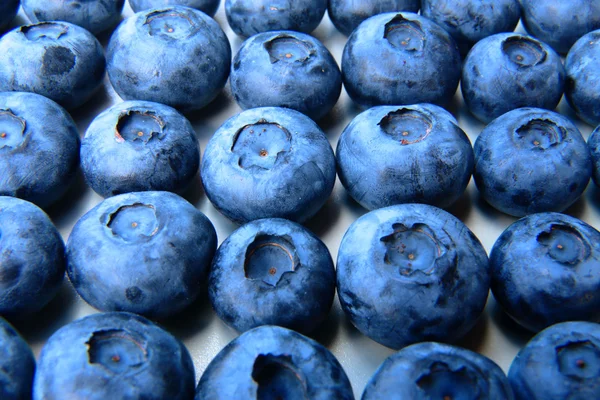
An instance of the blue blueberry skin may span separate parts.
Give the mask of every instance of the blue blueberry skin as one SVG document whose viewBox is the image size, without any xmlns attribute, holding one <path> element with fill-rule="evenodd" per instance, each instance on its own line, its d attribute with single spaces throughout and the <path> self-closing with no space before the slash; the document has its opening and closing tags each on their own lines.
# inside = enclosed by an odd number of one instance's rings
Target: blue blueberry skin
<svg viewBox="0 0 600 400">
<path fill-rule="evenodd" d="M 0 4 L 0 32 L 2 32 L 12 21 L 18 12 L 20 0 L 3 0 Z"/>
<path fill-rule="evenodd" d="M 366 19 L 375 15 L 389 12 L 406 11 L 416 13 L 420 7 L 420 0 L 379 0 L 375 1 L 355 0 L 329 0 L 328 5 L 328 14 L 334 26 L 344 35 L 349 36 L 358 25 Z"/>
<path fill-rule="evenodd" d="M 302 112 L 316 121 L 326 115 L 334 106 L 340 96 L 342 85 L 341 73 L 335 60 L 327 48 L 318 40 L 306 34 L 290 31 L 277 31 L 257 34 L 246 40 L 234 58 L 230 78 L 231 90 L 237 102 L 244 109 L 269 106 L 290 108 Z"/>
<path fill-rule="evenodd" d="M 8 316 L 20 316 L 40 310 L 55 296 L 63 280 L 65 269 L 64 244 L 62 238 L 50 219 L 44 212 L 32 203 L 12 197 L 0 196 L 0 314 Z"/>
<path fill-rule="evenodd" d="M 34 356 L 29 346 L 19 334 L 7 321 L 0 317 L 0 353 L 3 357 L 0 357 L 0 397 L 4 400 L 31 400 L 32 386 L 36 365 Z"/>
<path fill-rule="evenodd" d="M 198 172 L 200 157 L 199 145 L 193 128 L 188 120 L 173 108 L 157 103 L 142 101 L 127 101 L 113 106 L 102 113 L 92 121 L 83 139 L 81 149 L 81 165 L 87 181 L 92 188 L 103 197 L 107 197 L 123 193 L 141 191 L 168 191 L 179 192 L 185 189 Z"/>
<path fill-rule="evenodd" d="M 33 400 L 52 400 L 73 399 L 104 400 L 108 399 L 189 400 L 193 397 L 195 380 L 193 363 L 185 346 L 176 338 L 166 331 L 141 316 L 124 312 L 112 312 L 95 314 L 82 318 L 62 327 L 49 338 L 42 349 L 34 379 Z"/>
<path fill-rule="evenodd" d="M 108 74 L 111 82 L 117 93 L 125 100 L 145 100 L 165 104 L 184 112 L 194 111 L 207 105 L 217 96 L 224 86 L 228 78 L 231 61 L 231 49 L 227 38 L 217 22 L 199 10 L 181 6 L 147 10 L 137 13 L 123 21 L 112 35 L 107 48 Z"/>
<path fill-rule="evenodd" d="M 507 228 L 497 240 L 490 255 L 490 265 L 492 276 L 491 288 L 495 298 L 505 311 L 517 322 L 528 329 L 537 332 L 555 323 L 572 320 L 600 322 L 600 233 L 588 224 L 567 215 L 556 213 L 541 213 L 531 215 L 517 221 Z"/>
<path fill-rule="evenodd" d="M 514 396 L 509 381 L 500 367 L 487 357 L 463 348 L 435 342 L 423 342 L 406 347 L 386 359 L 367 383 L 362 396 L 362 400 L 397 399 L 431 400 L 436 399 L 475 399 L 498 400 L 513 400 Z"/>
<path fill-rule="evenodd" d="M 462 222 L 447 212 L 432 206 L 420 204 L 403 204 L 380 209 L 367 213 L 353 223 L 343 237 L 337 257 L 337 290 L 342 308 L 354 326 L 371 339 L 395 350 L 420 341 L 435 341 L 452 342 L 460 338 L 472 328 L 484 309 L 490 286 L 490 276 L 486 252 L 480 242 Z"/>
<path fill-rule="evenodd" d="M 82 27 L 94 34 L 100 33 L 114 27 L 120 20 L 125 0 L 59 0 L 55 1 L 41 0 L 22 0 L 22 6 L 25 13 L 30 20 L 34 23 L 46 21 L 65 21 Z"/>
<path fill-rule="evenodd" d="M 513 32 L 521 16 L 519 0 L 422 0 L 422 15 L 432 20 L 448 31 L 455 40 L 461 52 L 464 56 L 476 42 L 491 35 L 503 32 Z"/>
<path fill-rule="evenodd" d="M 412 13 L 384 13 L 372 17 L 364 21 L 351 34 L 344 48 L 342 59 L 342 72 L 344 87 L 353 101 L 364 107 L 371 107 L 377 105 L 396 105 L 422 103 L 445 104 L 454 96 L 460 79 L 461 69 L 461 58 L 456 44 L 449 34 L 438 25 L 428 19 Z"/>
<path fill-rule="evenodd" d="M 517 355 L 510 366 L 508 377 L 517 400 L 553 400 L 574 399 L 578 400 L 600 398 L 600 325 L 595 323 L 577 321 L 556 324 L 538 333 Z"/>
<path fill-rule="evenodd" d="M 289 30 L 309 33 L 316 29 L 323 17 L 327 8 L 327 0 L 225 0 L 225 7 L 226 17 L 231 28 L 238 35 L 248 37 L 258 33 L 270 31 Z"/>
<path fill-rule="evenodd" d="M 195 300 L 206 281 L 210 264 L 217 245 L 216 233 L 212 224 L 205 215 L 179 196 L 169 192 L 137 192 L 107 198 L 83 216 L 75 225 L 68 239 L 66 248 L 67 272 L 73 286 L 84 300 L 101 311 L 128 311 L 156 319 L 165 318 L 178 312 Z"/>
<path fill-rule="evenodd" d="M 78 169 L 80 141 L 79 134 L 72 118 L 63 108 L 53 101 L 33 93 L 5 92 L 0 94 L 0 172 L 0 195 L 17 197 L 32 202 L 41 207 L 46 207 L 57 201 L 68 189 Z"/>
<path fill-rule="evenodd" d="M 210 16 L 214 16 L 217 11 L 220 4 L 220 0 L 129 0 L 129 3 L 133 11 L 137 13 L 144 10 L 161 7 L 179 5 L 194 8 L 201 11 Z"/>
<path fill-rule="evenodd" d="M 74 109 L 87 101 L 101 84 L 105 73 L 106 62 L 102 46 L 92 34 L 83 28 L 66 22 L 44 22 L 38 24 L 22 26 L 14 29 L 0 38 L 0 54 L 4 54 L 0 61 L 0 91 L 12 91 L 33 92 L 51 99 L 68 109 Z"/>
<path fill-rule="evenodd" d="M 232 233 L 220 246 L 213 261 L 209 277 L 209 297 L 214 309 L 221 319 L 238 331 L 243 332 L 261 325 L 279 325 L 305 334 L 311 332 L 325 320 L 333 302 L 335 290 L 335 272 L 333 262 L 327 248 L 321 240 L 301 225 L 283 219 L 271 218 L 249 222 Z"/>
<path fill-rule="evenodd" d="M 522 20 L 524 27 L 528 33 L 551 46 L 558 52 L 563 54 L 567 53 L 572 45 L 582 36 L 589 32 L 600 28 L 600 3 L 594 0 L 572 0 L 568 1 L 554 0 L 519 0 L 522 8 Z"/>
<path fill-rule="evenodd" d="M 476 43 L 468 54 L 463 65 L 461 87 L 465 103 L 473 115 L 483 122 L 487 123 L 511 110 L 522 107 L 534 107 L 552 110 L 557 106 L 563 94 L 566 73 L 559 56 L 547 45 L 530 36 L 516 33 L 501 33 L 487 37 Z"/>
<path fill-rule="evenodd" d="M 521 108 L 507 113 L 491 122 L 481 133 L 474 144 L 475 164 L 473 177 L 482 197 L 495 208 L 505 213 L 519 217 L 534 213 L 551 211 L 560 212 L 565 210 L 579 198 L 587 186 L 592 173 L 592 159 L 588 148 L 581 134 L 575 125 L 565 117 L 555 112 L 533 108 Z"/>
<path fill-rule="evenodd" d="M 343 132 L 338 142 L 336 154 L 340 181 L 352 197 L 364 207 L 371 210 L 401 203 L 425 203 L 445 208 L 457 201 L 464 191 L 471 177 L 474 163 L 473 149 L 469 140 L 452 115 L 442 108 L 431 104 L 419 104 L 410 106 L 377 106 L 363 112 L 353 119 Z"/>
<path fill-rule="evenodd" d="M 331 399 L 350 400 L 354 399 L 350 383 L 342 367 L 330 351 L 315 341 L 296 332 L 278 326 L 261 326 L 248 331 L 232 341 L 211 361 L 201 378 L 196 389 L 196 400 L 263 399 L 302 399 L 327 400 Z"/>
<path fill-rule="evenodd" d="M 576 113 L 578 117 L 593 126 L 600 124 L 600 106 L 598 103 L 598 94 L 600 91 L 600 74 L 598 71 L 597 66 L 600 61 L 600 30 L 596 30 L 585 35 L 578 40 L 571 48 L 565 60 L 566 77 L 565 90 L 565 97 L 570 105 Z"/>
<path fill-rule="evenodd" d="M 597 186 L 600 186 L 600 127 L 597 127 L 590 135 L 588 139 L 588 147 L 590 151 L 592 159 L 593 170 L 592 171 L 592 178 L 594 182 Z"/>
<path fill-rule="evenodd" d="M 314 215 L 326 202 L 333 189 L 336 175 L 335 158 L 330 144 L 318 125 L 306 116 L 294 110 L 274 107 L 265 107 L 247 110 L 227 120 L 217 131 L 207 144 L 201 167 L 201 175 L 207 197 L 220 212 L 233 221 L 240 223 L 262 218 L 282 218 L 302 222 Z"/>
</svg>

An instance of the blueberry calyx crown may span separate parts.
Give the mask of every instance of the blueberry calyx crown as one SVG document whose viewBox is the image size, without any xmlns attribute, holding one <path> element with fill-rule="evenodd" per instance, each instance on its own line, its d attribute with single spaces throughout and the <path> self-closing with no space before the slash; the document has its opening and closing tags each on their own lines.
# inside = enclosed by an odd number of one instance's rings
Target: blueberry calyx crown
<svg viewBox="0 0 600 400">
<path fill-rule="evenodd" d="M 314 46 L 310 43 L 288 35 L 279 35 L 264 43 L 264 46 L 269 55 L 270 61 L 273 64 L 280 62 L 293 64 L 298 63 L 303 64 L 317 53 Z"/>
<path fill-rule="evenodd" d="M 186 13 L 171 9 L 167 9 L 165 10 L 157 10 L 152 12 L 147 15 L 144 24 L 148 26 L 148 32 L 150 36 L 155 36 L 164 39 L 172 40 L 175 39 L 183 39 L 194 35 L 199 29 L 199 27 L 193 19 Z"/>
<path fill-rule="evenodd" d="M 407 145 L 416 143 L 425 140 L 432 130 L 433 122 L 426 114 L 420 111 L 407 108 L 402 108 L 391 112 L 384 116 L 378 124 L 385 133 L 402 145 Z"/>
<path fill-rule="evenodd" d="M 455 369 L 451 368 L 448 364 L 440 361 L 434 361 L 429 367 L 416 381 L 418 388 L 425 393 L 425 397 L 429 399 L 436 399 L 451 400 L 456 399 L 475 400 L 480 398 L 482 385 L 485 381 L 479 372 L 466 366 L 462 366 Z"/>
<path fill-rule="evenodd" d="M 246 248 L 244 267 L 245 276 L 247 279 L 260 280 L 269 285 L 274 287 L 278 285 L 284 274 L 296 272 L 295 271 L 301 265 L 294 245 L 290 237 L 286 235 L 276 236 L 277 235 L 258 234 L 250 245 Z"/>
<path fill-rule="evenodd" d="M 107 226 L 112 232 L 113 235 L 122 239 L 127 242 L 135 242 L 146 241 L 153 236 L 159 231 L 160 227 L 154 206 L 140 203 L 135 203 L 131 205 L 125 205 L 118 208 L 114 213 L 110 214 Z"/>
<path fill-rule="evenodd" d="M 9 109 L 0 109 L 0 149 L 7 148 L 15 148 L 22 144 L 24 140 L 26 127 L 26 121 L 22 118 L 16 115 Z"/>
<path fill-rule="evenodd" d="M 405 18 L 400 14 L 398 14 L 385 24 L 384 34 L 384 38 L 394 47 L 404 51 L 411 52 L 423 51 L 426 41 L 426 36 L 418 21 L 413 21 Z"/>
<path fill-rule="evenodd" d="M 256 168 L 266 170 L 273 168 L 280 157 L 291 149 L 291 134 L 287 129 L 278 124 L 261 119 L 255 123 L 246 125 L 239 130 L 234 136 L 231 151 L 239 157 L 238 164 L 240 168 L 247 169 Z"/>
<path fill-rule="evenodd" d="M 596 344 L 589 340 L 574 340 L 555 348 L 558 368 L 561 374 L 565 376 L 578 381 L 583 380 L 594 379 L 600 381 L 600 350 Z"/>
<path fill-rule="evenodd" d="M 138 369 L 144 365 L 148 358 L 148 351 L 146 342 L 127 331 L 120 329 L 108 329 L 94 332 L 86 344 L 88 347 L 88 360 L 90 364 L 95 364 L 103 367 L 114 374 L 124 374 Z"/>
<path fill-rule="evenodd" d="M 544 62 L 547 56 L 547 52 L 543 48 L 540 43 L 535 40 L 521 36 L 510 36 L 502 42 L 502 52 L 507 56 L 510 61 L 518 67 L 526 68 L 534 66 Z"/>
<path fill-rule="evenodd" d="M 537 239 L 538 243 L 546 248 L 547 255 L 554 260 L 565 265 L 574 266 L 579 264 L 589 258 L 591 253 L 591 248 L 589 243 L 579 231 L 574 227 L 569 225 L 553 224 L 549 228 L 538 234 Z"/>
<path fill-rule="evenodd" d="M 293 361 L 290 355 L 258 354 L 253 365 L 252 378 L 257 385 L 256 400 L 263 400 L 292 399 L 304 400 L 308 400 L 306 379 L 302 373 L 296 366 Z"/>
<path fill-rule="evenodd" d="M 565 141 L 567 134 L 565 128 L 556 124 L 555 122 L 549 119 L 535 118 L 515 129 L 514 141 L 517 146 L 534 150 L 545 150 L 556 146 Z"/>
<path fill-rule="evenodd" d="M 25 36 L 29 41 L 34 41 L 47 39 L 52 40 L 58 40 L 64 35 L 68 34 L 69 27 L 63 24 L 55 22 L 43 22 L 35 24 L 22 26 L 18 31 Z"/>
<path fill-rule="evenodd" d="M 166 124 L 155 112 L 148 110 L 126 110 L 121 113 L 118 118 L 114 133 L 115 139 L 118 143 L 129 142 L 135 144 L 146 144 L 155 138 L 162 141 L 166 134 L 164 131 Z"/>
</svg>

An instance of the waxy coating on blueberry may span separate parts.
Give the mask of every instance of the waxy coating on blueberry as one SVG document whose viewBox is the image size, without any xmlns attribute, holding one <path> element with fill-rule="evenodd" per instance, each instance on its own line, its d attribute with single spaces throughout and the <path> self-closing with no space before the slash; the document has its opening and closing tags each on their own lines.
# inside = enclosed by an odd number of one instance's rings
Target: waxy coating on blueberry
<svg viewBox="0 0 600 400">
<path fill-rule="evenodd" d="M 34 356 L 28 344 L 19 334 L 7 321 L 0 316 L 0 397 L 4 400 L 26 400 L 31 399 L 32 388 L 36 364 Z"/>
<path fill-rule="evenodd" d="M 106 62 L 101 44 L 92 34 L 83 28 L 66 22 L 44 22 L 36 24 L 17 27 L 0 38 L 0 53 L 4 55 L 0 61 L 0 91 L 17 91 L 37 93 L 53 100 L 69 110 L 75 108 L 86 102 L 101 84 L 104 76 Z"/>
<path fill-rule="evenodd" d="M 40 310 L 55 296 L 63 280 L 65 269 L 64 244 L 61 236 L 49 217 L 40 209 L 32 203 L 13 197 L 0 196 L 0 315 L 16 317 Z"/>
<path fill-rule="evenodd" d="M 427 400 L 431 399 L 452 400 L 464 399 L 509 400 L 514 399 L 510 384 L 502 369 L 491 360 L 484 356 L 466 349 L 445 344 L 432 342 L 423 342 L 406 347 L 386 359 L 367 383 L 362 396 L 362 400 L 370 400 L 388 398 L 394 398 Z"/>
<path fill-rule="evenodd" d="M 328 3 L 328 14 L 336 29 L 348 37 L 356 27 L 363 21 L 368 18 L 378 14 L 390 12 L 406 11 L 416 13 L 420 7 L 420 0 L 359 0 L 330 0 Z"/>
<path fill-rule="evenodd" d="M 274 107 L 266 107 L 247 110 L 227 120 L 217 131 L 207 145 L 201 168 L 202 179 L 207 196 L 216 208 L 227 217 L 234 221 L 242 223 L 261 218 L 284 218 L 301 222 L 314 215 L 323 205 L 331 193 L 335 180 L 335 159 L 330 144 L 318 125 L 306 116 L 294 110 Z"/>
<path fill-rule="evenodd" d="M 384 208 L 369 212 L 354 222 L 344 236 L 338 252 L 337 267 L 337 289 L 342 308 L 353 324 L 363 333 L 372 339 L 386 346 L 397 349 L 413 343 L 426 340 L 453 341 L 463 336 L 474 326 L 486 303 L 490 280 L 487 255 L 480 242 L 461 221 L 443 210 L 424 204 L 404 204 Z"/>
<path fill-rule="evenodd" d="M 538 212 L 554 211 L 559 212 L 565 210 L 579 198 L 587 186 L 592 173 L 592 159 L 585 141 L 576 126 L 564 116 L 547 110 L 532 108 L 521 108 L 509 112 L 491 122 L 480 134 L 474 144 L 475 162 L 474 179 L 481 196 L 493 207 L 510 215 L 521 216 Z"/>
<path fill-rule="evenodd" d="M 116 105 L 103 112 L 92 121 L 83 139 L 81 149 L 81 165 L 87 181 L 98 194 L 105 197 L 128 192 L 156 190 L 179 192 L 185 189 L 198 172 L 200 157 L 199 145 L 193 128 L 187 119 L 173 108 L 157 103 L 142 101 L 127 101 Z"/>
<path fill-rule="evenodd" d="M 460 78 L 460 55 L 456 44 L 449 34 L 436 24 L 429 20 L 416 14 L 407 13 L 385 13 L 374 16 L 364 21 L 351 34 L 344 48 L 342 59 L 342 71 L 344 86 L 352 100 L 362 106 L 367 107 L 384 104 L 395 105 L 422 103 L 445 104 L 455 95 Z"/>
<path fill-rule="evenodd" d="M 426 203 L 441 207 L 446 207 L 454 203 L 461 196 L 470 180 L 474 164 L 473 151 L 470 141 L 453 116 L 440 107 L 429 104 L 419 104 L 410 106 L 376 106 L 356 116 L 343 132 L 338 142 L 336 154 L 340 180 L 351 196 L 365 208 L 374 209 L 402 203 Z"/>
<path fill-rule="evenodd" d="M 67 243 L 67 272 L 74 287 L 84 300 L 102 311 L 128 311 L 159 319 L 175 314 L 195 300 L 205 284 L 210 263 L 216 248 L 216 233 L 208 218 L 184 199 L 172 193 L 148 191 L 118 195 L 104 200 L 81 218 L 72 230 Z"/>
<path fill-rule="evenodd" d="M 3 0 L 0 4 L 0 34 L 7 27 L 17 14 L 19 8 L 20 0 Z"/>
<path fill-rule="evenodd" d="M 596 68 L 600 59 L 600 30 L 596 30 L 581 37 L 571 48 L 565 59 L 565 67 L 567 76 L 565 86 L 565 97 L 570 105 L 576 113 L 578 117 L 593 126 L 600 124 L 600 107 L 597 101 L 597 94 L 600 89 L 600 74 Z"/>
<path fill-rule="evenodd" d="M 214 258 L 209 276 L 209 298 L 217 314 L 229 325 L 242 332 L 260 325 L 279 325 L 304 333 L 309 333 L 322 323 L 327 316 L 333 301 L 335 290 L 335 272 L 332 259 L 326 246 L 313 234 L 300 225 L 284 219 L 271 218 L 249 222 L 232 233 L 220 246 Z"/>
<path fill-rule="evenodd" d="M 541 213 L 528 216 L 512 224 L 497 240 L 490 254 L 490 265 L 492 276 L 491 289 L 497 301 L 514 320 L 528 329 L 538 331 L 558 322 L 573 320 L 600 322 L 600 233 L 589 225 L 575 218 L 560 213 Z"/>
<path fill-rule="evenodd" d="M 424 17 L 429 18 L 448 31 L 455 40 L 463 56 L 467 54 L 470 49 L 477 41 L 494 34 L 504 32 L 512 32 L 518 24 L 521 14 L 519 0 L 423 0 L 421 13 Z"/>
<path fill-rule="evenodd" d="M 462 71 L 461 89 L 465 103 L 473 115 L 483 122 L 487 123 L 507 112 L 522 107 L 534 107 L 552 110 L 557 106 L 563 94 L 566 73 L 558 54 L 547 45 L 530 36 L 516 33 L 500 33 L 488 37 L 476 43 L 465 59 Z"/>
<path fill-rule="evenodd" d="M 207 105 L 218 95 L 228 78 L 231 60 L 231 49 L 227 38 L 217 22 L 199 10 L 181 6 L 173 6 L 142 11 L 128 18 L 120 24 L 112 36 L 107 48 L 107 69 L 110 80 L 116 91 L 125 100 L 145 100 L 165 104 L 184 112 L 197 110 Z"/>
<path fill-rule="evenodd" d="M 228 22 L 232 30 L 237 34 L 244 37 L 248 37 L 262 32 L 284 30 L 288 30 L 309 33 L 316 29 L 323 17 L 327 8 L 327 0 L 225 0 L 225 11 Z"/>
<path fill-rule="evenodd" d="M 178 5 L 197 9 L 205 13 L 210 16 L 214 16 L 217 11 L 221 0 L 129 0 L 129 4 L 135 13 L 149 9 Z"/>
<path fill-rule="evenodd" d="M 121 0 L 58 0 L 54 1 L 40 0 L 22 0 L 22 6 L 25 13 L 30 20 L 34 23 L 46 21 L 65 21 L 82 27 L 94 34 L 100 33 L 114 27 L 120 20 L 125 1 Z"/>
<path fill-rule="evenodd" d="M 354 399 L 350 383 L 342 367 L 330 351 L 318 343 L 296 332 L 280 327 L 267 325 L 255 328 L 242 334 L 221 350 L 208 366 L 201 378 L 196 389 L 196 400 L 211 399 L 215 400 L 241 398 L 269 400 L 270 399 L 305 399 L 326 400 L 331 399 L 350 400 Z"/>
<path fill-rule="evenodd" d="M 80 141 L 78 131 L 72 118 L 64 109 L 51 100 L 33 93 L 7 92 L 0 94 L 0 172 L 0 195 L 13 196 L 32 202 L 41 207 L 46 207 L 56 202 L 67 190 L 72 182 L 79 165 L 79 153 Z"/>
<path fill-rule="evenodd" d="M 587 399 L 598 398 L 600 394 L 600 325 L 596 323 L 577 321 L 575 322 L 565 322 L 553 325 L 540 332 L 528 342 L 526 346 L 520 350 L 510 367 L 508 377 L 517 400 L 542 400 Z"/>
<path fill-rule="evenodd" d="M 575 41 L 587 33 L 596 29 L 600 29 L 600 3 L 594 0 L 571 0 L 567 1 L 555 0 L 519 0 L 521 5 L 522 23 L 528 33 L 551 46 L 558 52 L 562 54 L 567 53 Z"/>
<path fill-rule="evenodd" d="M 75 397 L 89 399 L 147 399 L 158 400 L 162 399 L 185 400 L 192 398 L 194 390 L 194 367 L 190 356 L 184 345 L 169 333 L 141 316 L 123 312 L 111 312 L 91 315 L 67 324 L 54 333 L 48 340 L 42 349 L 34 381 L 33 400 L 56 400 Z"/>
<path fill-rule="evenodd" d="M 245 41 L 233 61 L 230 80 L 232 93 L 240 106 L 244 109 L 267 106 L 287 107 L 301 112 L 316 120 L 326 115 L 333 107 L 340 96 L 342 85 L 341 73 L 332 55 L 320 41 L 308 35 L 291 31 L 278 31 L 258 34 Z"/>
</svg>

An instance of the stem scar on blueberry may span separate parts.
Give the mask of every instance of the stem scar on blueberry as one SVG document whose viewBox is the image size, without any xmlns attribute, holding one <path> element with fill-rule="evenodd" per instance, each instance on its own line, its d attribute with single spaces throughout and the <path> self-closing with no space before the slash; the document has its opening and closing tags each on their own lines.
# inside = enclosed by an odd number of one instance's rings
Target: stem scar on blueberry
<svg viewBox="0 0 600 400">
<path fill-rule="evenodd" d="M 5 132 L 1 132 L 3 133 L 0 133 L 0 137 L 2 138 L 6 138 L 7 134 Z"/>
<path fill-rule="evenodd" d="M 112 361 L 115 362 L 120 362 L 121 360 L 120 356 L 118 355 L 113 355 L 111 358 Z"/>
<path fill-rule="evenodd" d="M 577 359 L 576 362 L 577 367 L 582 369 L 586 367 L 586 365 L 585 361 L 581 359 Z"/>
<path fill-rule="evenodd" d="M 268 151 L 265 149 L 261 149 L 259 153 L 260 156 L 262 157 L 266 157 L 268 155 Z"/>
</svg>

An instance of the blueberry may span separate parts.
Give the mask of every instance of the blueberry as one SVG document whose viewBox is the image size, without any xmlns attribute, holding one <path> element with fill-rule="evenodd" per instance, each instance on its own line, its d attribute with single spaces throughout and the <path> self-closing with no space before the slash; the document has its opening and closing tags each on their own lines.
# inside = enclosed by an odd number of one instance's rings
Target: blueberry
<svg viewBox="0 0 600 400">
<path fill-rule="evenodd" d="M 600 3 L 594 0 L 572 0 L 568 1 L 554 0 L 520 0 L 522 11 L 522 21 L 527 32 L 550 45 L 559 53 L 567 53 L 575 41 L 585 34 L 596 29 L 600 29 Z"/>
<path fill-rule="evenodd" d="M 261 326 L 243 334 L 228 344 L 210 363 L 201 378 L 196 390 L 196 400 L 262 399 L 279 399 L 350 400 L 354 399 L 349 381 L 342 367 L 333 355 L 322 345 L 296 332 L 276 326 Z"/>
<path fill-rule="evenodd" d="M 0 317 L 0 353 L 3 357 L 0 357 L 0 397 L 4 400 L 26 400 L 31 399 L 32 386 L 36 365 L 34 356 L 29 346 L 25 341 L 11 325 L 7 321 Z"/>
<path fill-rule="evenodd" d="M 403 204 L 371 211 L 355 221 L 344 235 L 339 249 L 337 263 L 337 289 L 342 308 L 353 324 L 364 334 L 385 346 L 397 349 L 413 343 L 430 340 L 449 342 L 457 340 L 473 327 L 484 308 L 488 295 L 490 279 L 487 255 L 482 245 L 469 229 L 459 220 L 447 212 L 429 205 L 417 204 Z"/>
<path fill-rule="evenodd" d="M 519 21 L 521 14 L 519 0 L 422 0 L 422 15 L 436 22 L 450 33 L 457 43 L 462 54 L 465 55 L 476 42 L 486 37 L 497 33 L 514 31 Z"/>
<path fill-rule="evenodd" d="M 301 112 L 316 120 L 320 119 L 332 109 L 340 96 L 342 85 L 341 73 L 337 64 L 330 52 L 320 41 L 306 34 L 290 31 L 278 31 L 257 34 L 246 40 L 234 58 L 230 78 L 231 90 L 238 104 L 244 109 L 267 106 L 287 107 Z"/>
<path fill-rule="evenodd" d="M 391 105 L 422 103 L 445 104 L 454 96 L 459 83 L 461 62 L 459 52 L 455 42 L 446 31 L 428 19 L 412 13 L 384 13 L 372 17 L 364 21 L 351 34 L 344 48 L 342 59 L 342 71 L 344 86 L 352 100 L 362 106 L 367 107 L 384 104 Z"/>
<path fill-rule="evenodd" d="M 107 48 L 108 72 L 109 78 L 117 93 L 125 100 L 146 100 L 165 104 L 185 112 L 196 110 L 205 106 L 215 98 L 224 86 L 228 78 L 231 60 L 231 49 L 227 38 L 217 22 L 202 12 L 188 7 L 176 6 L 166 8 L 146 10 L 133 15 L 122 22 L 112 35 Z"/>
<path fill-rule="evenodd" d="M 466 349 L 445 344 L 430 342 L 425 342 L 412 345 L 405 348 L 387 358 L 367 383 L 362 396 L 362 400 L 388 399 L 443 400 L 475 399 L 498 400 L 510 400 L 514 399 L 510 383 L 501 368 L 491 360 L 484 356 Z"/>
<path fill-rule="evenodd" d="M 25 13 L 32 22 L 36 23 L 46 21 L 65 21 L 82 27 L 94 34 L 102 32 L 114 27 L 120 20 L 124 4 L 124 0 L 61 0 L 57 1 L 39 0 L 22 0 L 22 6 Z"/>
<path fill-rule="evenodd" d="M 260 325 L 279 325 L 304 333 L 309 333 L 324 321 L 332 305 L 335 289 L 335 272 L 332 260 L 328 250 L 321 240 L 302 226 L 287 220 L 271 218 L 252 221 L 235 231 L 221 244 L 213 261 L 209 278 L 209 298 L 217 314 L 229 325 L 242 332 Z"/>
<path fill-rule="evenodd" d="M 264 107 L 245 111 L 227 120 L 217 131 L 207 144 L 201 168 L 202 179 L 207 196 L 216 208 L 231 220 L 242 223 L 261 218 L 278 217 L 301 222 L 314 215 L 323 205 L 331 193 L 335 182 L 335 158 L 329 142 L 317 124 L 305 115 L 290 109 L 271 107 Z"/>
<path fill-rule="evenodd" d="M 497 301 L 508 314 L 521 325 L 536 332 L 556 323 L 571 320 L 582 320 L 600 322 L 600 242 L 600 233 L 589 225 L 575 218 L 557 213 L 540 213 L 531 215 L 517 221 L 507 228 L 497 240 L 490 255 L 490 264 L 492 276 L 491 289 Z"/>
<path fill-rule="evenodd" d="M 567 399 L 578 400 L 600 398 L 600 325 L 595 323 L 578 321 L 560 323 L 552 326 L 538 333 L 517 355 L 510 367 L 508 377 L 517 400 L 560 400 Z"/>
<path fill-rule="evenodd" d="M 43 211 L 33 204 L 23 200 L 11 197 L 0 196 L 0 315 L 19 316 L 40 310 L 52 299 L 57 292 L 63 280 L 65 269 L 64 244 L 60 235 L 50 219 Z"/>
<path fill-rule="evenodd" d="M 363 21 L 368 18 L 375 15 L 388 12 L 405 11 L 416 13 L 420 7 L 420 0 L 369 0 L 365 1 L 341 0 L 330 0 L 328 4 L 328 14 L 332 22 L 338 31 L 347 36 Z"/>
<path fill-rule="evenodd" d="M 0 4 L 0 34 L 10 24 L 18 12 L 20 0 L 3 0 Z"/>
<path fill-rule="evenodd" d="M 37 94 L 29 93 L 6 92 L 0 94 L 0 172 L 0 195 L 7 195 L 21 198 L 34 203 L 41 207 L 45 207 L 57 201 L 68 189 L 79 166 L 79 155 L 80 141 L 78 132 L 73 120 L 65 110 L 53 101 Z"/>
<path fill-rule="evenodd" d="M 588 139 L 588 147 L 591 153 L 593 169 L 592 173 L 592 177 L 596 185 L 600 187 L 600 127 L 597 127 L 590 135 Z"/>
<path fill-rule="evenodd" d="M 522 107 L 533 107 L 553 109 L 557 106 L 563 94 L 565 78 L 565 71 L 559 56 L 547 45 L 530 36 L 514 33 L 500 33 L 488 37 L 476 43 L 465 59 L 462 74 L 461 88 L 465 103 L 474 116 L 486 123 L 511 110 Z"/>
<path fill-rule="evenodd" d="M 598 105 L 598 94 L 600 90 L 600 74 L 597 69 L 597 66 L 600 61 L 600 29 L 587 34 L 582 37 L 573 45 L 566 58 L 565 63 L 566 75 L 565 92 L 565 96 L 569 104 L 575 111 L 578 117 L 585 121 L 589 124 L 594 126 L 600 124 L 600 105 Z"/>
<path fill-rule="evenodd" d="M 167 317 L 181 310 L 195 300 L 205 283 L 210 263 L 216 249 L 217 242 L 214 227 L 205 215 L 179 196 L 168 192 L 136 192 L 108 198 L 84 215 L 75 225 L 68 239 L 66 248 L 67 262 L 67 272 L 74 287 L 85 301 L 103 311 L 128 311 L 158 319 Z"/>
<path fill-rule="evenodd" d="M 138 12 L 149 9 L 162 7 L 175 5 L 179 5 L 197 9 L 205 13 L 210 16 L 214 16 L 220 4 L 220 0 L 129 0 L 129 4 L 134 12 Z"/>
<path fill-rule="evenodd" d="M 309 33 L 316 29 L 323 17 L 327 8 L 327 0 L 225 0 L 225 11 L 228 22 L 232 30 L 240 36 L 248 37 L 261 32 L 284 30 L 289 30 Z"/>
<path fill-rule="evenodd" d="M 105 73 L 105 60 L 102 46 L 94 36 L 82 27 L 65 22 L 45 22 L 37 24 L 22 26 L 14 29 L 0 38 L 0 52 L 3 56 L 0 60 L 0 91 L 19 91 L 36 93 L 52 99 L 64 107 L 70 109 L 76 108 L 86 102 L 101 84 Z"/>
<path fill-rule="evenodd" d="M 494 120 L 481 132 L 474 145 L 475 160 L 474 179 L 481 196 L 493 207 L 505 213 L 515 216 L 522 216 L 533 213 L 551 211 L 564 211 L 579 198 L 588 184 L 592 171 L 592 160 L 585 141 L 576 126 L 564 116 L 551 111 L 533 108 L 521 108 L 509 112 Z"/>
<path fill-rule="evenodd" d="M 190 355 L 182 343 L 169 333 L 142 317 L 124 312 L 95 314 L 82 318 L 62 327 L 48 339 L 41 352 L 34 380 L 33 400 L 54 400 L 71 399 L 104 400 L 108 399 L 187 400 L 192 398 L 194 391 L 194 368 Z"/>
<path fill-rule="evenodd" d="M 127 101 L 111 107 L 95 118 L 90 125 L 82 142 L 81 151 L 82 168 L 89 185 L 100 195 L 106 197 L 127 192 L 161 190 L 178 192 L 183 190 L 198 173 L 200 154 L 198 142 L 193 128 L 188 120 L 173 108 L 157 103 L 141 101 Z"/>
<path fill-rule="evenodd" d="M 440 107 L 427 104 L 399 107 L 395 106 L 380 106 L 374 107 L 358 115 L 344 130 L 338 142 L 336 155 L 340 180 L 351 196 L 365 208 L 374 209 L 401 203 L 426 203 L 441 207 L 449 206 L 457 200 L 464 191 L 471 177 L 474 161 L 471 143 L 452 115 Z"/>
</svg>

